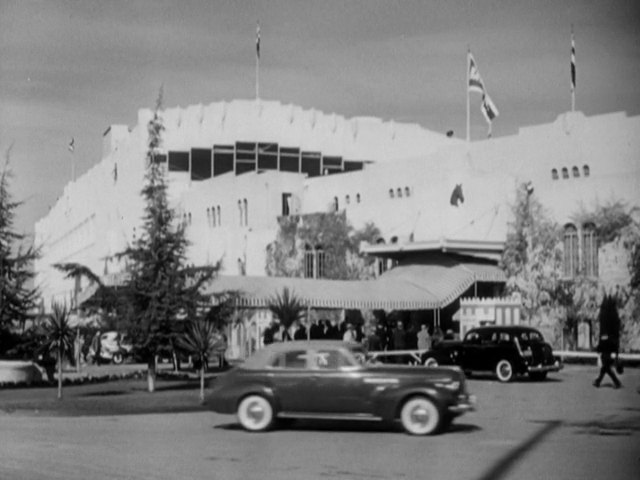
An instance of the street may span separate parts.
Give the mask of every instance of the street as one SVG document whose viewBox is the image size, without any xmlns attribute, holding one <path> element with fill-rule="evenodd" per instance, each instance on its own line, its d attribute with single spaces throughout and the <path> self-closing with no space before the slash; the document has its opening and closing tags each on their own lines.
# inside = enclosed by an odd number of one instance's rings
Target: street
<svg viewBox="0 0 640 480">
<path fill-rule="evenodd" d="M 478 410 L 457 419 L 449 432 L 433 437 L 412 437 L 390 428 L 368 423 L 299 422 L 265 434 L 250 434 L 241 430 L 233 417 L 204 412 L 136 415 L 62 417 L 35 413 L 0 413 L 0 479 L 230 479 L 290 480 L 339 478 L 344 479 L 495 479 L 506 478 L 529 479 L 636 479 L 640 470 L 640 370 L 628 369 L 622 377 L 624 389 L 614 390 L 606 382 L 598 390 L 591 385 L 597 368 L 585 366 L 569 366 L 540 384 L 524 380 L 509 384 L 501 384 L 490 378 L 469 380 L 469 390 L 478 396 Z"/>
</svg>

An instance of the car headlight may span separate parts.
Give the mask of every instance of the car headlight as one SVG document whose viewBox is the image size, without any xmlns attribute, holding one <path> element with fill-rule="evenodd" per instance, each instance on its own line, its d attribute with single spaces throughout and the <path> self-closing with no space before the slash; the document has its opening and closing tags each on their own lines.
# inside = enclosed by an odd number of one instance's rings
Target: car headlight
<svg viewBox="0 0 640 480">
<path fill-rule="evenodd" d="M 450 382 L 444 383 L 440 382 L 435 384 L 437 387 L 446 389 L 452 391 L 457 391 L 460 389 L 461 383 L 460 381 L 452 381 Z"/>
</svg>

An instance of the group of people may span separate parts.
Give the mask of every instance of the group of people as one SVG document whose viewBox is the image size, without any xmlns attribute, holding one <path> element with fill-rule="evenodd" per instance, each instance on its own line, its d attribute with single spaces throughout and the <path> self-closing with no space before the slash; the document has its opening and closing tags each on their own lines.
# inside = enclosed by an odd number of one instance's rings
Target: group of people
<svg viewBox="0 0 640 480">
<path fill-rule="evenodd" d="M 437 326 L 431 332 L 426 324 L 421 324 L 419 331 L 411 326 L 406 329 L 402 321 L 397 321 L 394 327 L 386 326 L 381 324 L 366 326 L 345 321 L 339 323 L 335 320 L 322 319 L 311 325 L 308 330 L 303 324 L 296 320 L 288 329 L 278 321 L 274 321 L 263 331 L 263 343 L 267 345 L 275 342 L 295 340 L 302 340 L 331 339 L 363 344 L 370 351 L 399 350 L 430 350 L 434 344 L 444 339 L 456 339 L 455 334 L 450 330 L 445 333 Z"/>
</svg>

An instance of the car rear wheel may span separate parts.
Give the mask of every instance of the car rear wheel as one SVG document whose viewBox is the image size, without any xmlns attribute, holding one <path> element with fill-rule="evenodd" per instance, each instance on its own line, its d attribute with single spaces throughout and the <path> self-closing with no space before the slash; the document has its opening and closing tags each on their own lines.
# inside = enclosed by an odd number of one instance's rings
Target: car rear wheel
<svg viewBox="0 0 640 480">
<path fill-rule="evenodd" d="M 268 400 L 262 396 L 258 395 L 249 395 L 242 400 L 239 405 L 237 411 L 237 417 L 239 422 L 243 428 L 249 431 L 256 432 L 268 430 L 272 426 L 274 418 L 273 408 Z"/>
<path fill-rule="evenodd" d="M 412 435 L 429 435 L 438 431 L 442 422 L 442 415 L 438 407 L 433 401 L 426 397 L 420 396 L 409 398 L 403 405 L 400 414 L 400 418 L 402 426 L 406 432 Z"/>
<path fill-rule="evenodd" d="M 513 366 L 508 360 L 502 359 L 504 360 L 500 360 L 496 366 L 495 372 L 499 381 L 504 383 L 509 382 L 513 379 L 514 375 L 514 371 Z"/>
<path fill-rule="evenodd" d="M 436 359 L 432 357 L 428 357 L 424 362 L 424 366 L 431 367 L 437 367 L 438 365 L 438 363 Z"/>
</svg>

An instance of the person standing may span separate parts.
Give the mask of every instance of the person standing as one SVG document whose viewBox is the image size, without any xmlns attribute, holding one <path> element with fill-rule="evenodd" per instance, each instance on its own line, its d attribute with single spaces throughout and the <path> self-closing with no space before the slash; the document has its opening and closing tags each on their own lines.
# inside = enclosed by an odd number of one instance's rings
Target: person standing
<svg viewBox="0 0 640 480">
<path fill-rule="evenodd" d="M 347 323 L 346 329 L 343 335 L 342 340 L 349 343 L 357 343 L 357 338 L 356 333 L 354 327 L 351 323 Z"/>
<path fill-rule="evenodd" d="M 612 368 L 614 364 L 613 354 L 618 352 L 615 344 L 609 337 L 608 335 L 602 335 L 596 349 L 600 356 L 601 365 L 599 374 L 593 384 L 596 388 L 598 388 L 606 373 L 612 379 L 615 389 L 619 389 L 622 385 Z"/>
<path fill-rule="evenodd" d="M 431 350 L 431 338 L 429 334 L 428 329 L 426 324 L 422 324 L 420 330 L 417 335 L 417 346 L 419 350 Z"/>
</svg>

